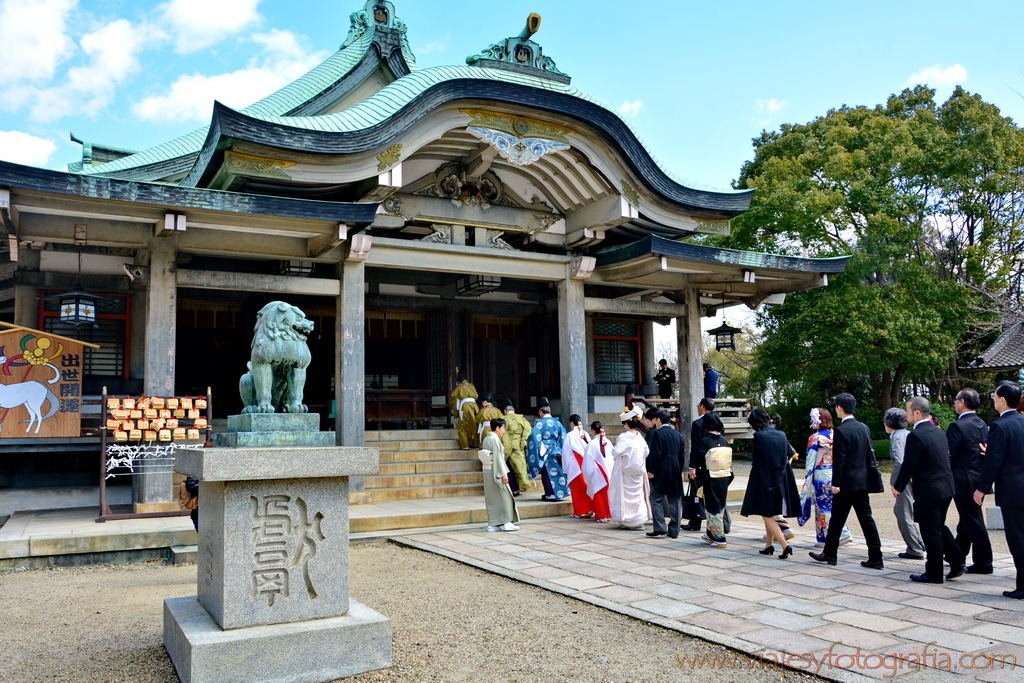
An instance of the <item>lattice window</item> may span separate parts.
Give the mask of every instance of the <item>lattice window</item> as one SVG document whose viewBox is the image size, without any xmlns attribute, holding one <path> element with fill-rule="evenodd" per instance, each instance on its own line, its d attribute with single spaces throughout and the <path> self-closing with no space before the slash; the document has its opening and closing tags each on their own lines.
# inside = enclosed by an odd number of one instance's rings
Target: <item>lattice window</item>
<svg viewBox="0 0 1024 683">
<path fill-rule="evenodd" d="M 99 349 L 84 347 L 83 354 L 83 376 L 89 378 L 113 378 L 128 379 L 128 354 L 130 329 L 129 296 L 112 296 L 110 301 L 106 301 L 97 305 L 97 318 L 96 327 L 79 327 L 59 323 L 58 301 L 44 301 L 41 330 L 100 345 Z"/>
<path fill-rule="evenodd" d="M 636 323 L 612 321 L 595 321 L 593 327 L 594 331 L 595 371 L 596 383 L 634 384 L 638 382 L 640 362 L 640 348 L 639 329 Z"/>
</svg>

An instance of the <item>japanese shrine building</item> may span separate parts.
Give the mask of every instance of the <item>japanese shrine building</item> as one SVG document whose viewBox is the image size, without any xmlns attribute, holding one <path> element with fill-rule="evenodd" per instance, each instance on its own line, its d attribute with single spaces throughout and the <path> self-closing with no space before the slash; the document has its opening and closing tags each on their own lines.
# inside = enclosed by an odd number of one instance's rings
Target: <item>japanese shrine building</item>
<svg viewBox="0 0 1024 683">
<path fill-rule="evenodd" d="M 0 162 L 0 217 L 11 247 L 0 286 L 0 317 L 24 325 L 101 344 L 85 352 L 83 392 L 156 395 L 197 394 L 212 386 L 218 417 L 239 411 L 238 376 L 244 372 L 256 311 L 275 298 L 298 305 L 315 321 L 305 403 L 328 419 L 333 404 L 339 445 L 363 445 L 365 429 L 396 394 L 443 404 L 458 370 L 498 399 L 511 398 L 521 413 L 532 413 L 539 396 L 552 398 L 558 415 L 620 412 L 626 384 L 648 385 L 655 370 L 653 324 L 678 320 L 680 398 L 687 414 L 702 395 L 700 318 L 737 302 L 756 307 L 791 292 L 827 285 L 828 275 L 844 271 L 846 259 L 810 259 L 713 248 L 686 241 L 691 236 L 729 234 L 730 220 L 749 208 L 752 192 L 708 188 L 674 178 L 661 167 L 614 108 L 575 87 L 533 38 L 541 19 L 533 14 L 521 34 L 498 42 L 457 66 L 418 68 L 392 2 L 371 0 L 351 17 L 351 28 L 339 51 L 301 78 L 241 111 L 216 104 L 208 127 L 140 152 L 83 141 L 83 158 L 63 173 Z M 85 289 L 114 298 L 93 330 L 63 329 L 40 296 L 69 290 L 78 283 L 78 250 Z M 0 485 L 18 485 L 10 460 L 0 460 Z M 167 500 L 163 489 L 141 494 L 143 499 Z M 26 477 L 22 485 L 61 480 Z"/>
</svg>

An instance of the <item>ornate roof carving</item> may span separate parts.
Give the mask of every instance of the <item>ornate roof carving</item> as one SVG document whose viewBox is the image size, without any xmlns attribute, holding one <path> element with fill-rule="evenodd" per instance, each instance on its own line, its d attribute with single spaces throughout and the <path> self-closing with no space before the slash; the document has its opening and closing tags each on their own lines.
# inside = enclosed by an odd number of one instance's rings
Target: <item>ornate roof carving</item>
<svg viewBox="0 0 1024 683">
<path fill-rule="evenodd" d="M 568 84 L 571 80 L 569 76 L 558 69 L 552 59 L 544 55 L 541 46 L 529 38 L 540 28 L 541 20 L 540 14 L 530 13 L 523 30 L 518 36 L 512 37 L 491 45 L 480 53 L 466 57 L 466 63 L 472 66 L 510 70 L 524 71 L 533 75 Z"/>
</svg>

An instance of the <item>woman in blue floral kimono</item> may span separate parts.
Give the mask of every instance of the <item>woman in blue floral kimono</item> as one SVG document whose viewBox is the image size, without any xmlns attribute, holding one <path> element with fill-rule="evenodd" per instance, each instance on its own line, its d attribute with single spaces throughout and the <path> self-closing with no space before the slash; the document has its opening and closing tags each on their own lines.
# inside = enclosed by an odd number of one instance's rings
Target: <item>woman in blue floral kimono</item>
<svg viewBox="0 0 1024 683">
<path fill-rule="evenodd" d="M 797 519 L 801 527 L 812 517 L 812 506 L 816 532 L 816 547 L 824 547 L 826 535 L 831 515 L 833 494 L 830 487 L 832 478 L 833 418 L 826 408 L 814 408 L 811 412 L 811 428 L 817 430 L 809 437 L 806 461 L 806 474 L 801 495 L 801 513 Z M 844 526 L 840 539 L 841 544 L 849 543 L 853 538 L 848 526 Z"/>
<path fill-rule="evenodd" d="M 546 398 L 541 398 L 539 410 L 539 417 L 534 424 L 527 450 L 528 475 L 533 478 L 540 472 L 544 484 L 545 492 L 541 499 L 548 501 L 560 501 L 570 495 L 568 481 L 561 464 L 562 450 L 567 434 L 563 425 L 551 416 L 551 410 Z"/>
</svg>

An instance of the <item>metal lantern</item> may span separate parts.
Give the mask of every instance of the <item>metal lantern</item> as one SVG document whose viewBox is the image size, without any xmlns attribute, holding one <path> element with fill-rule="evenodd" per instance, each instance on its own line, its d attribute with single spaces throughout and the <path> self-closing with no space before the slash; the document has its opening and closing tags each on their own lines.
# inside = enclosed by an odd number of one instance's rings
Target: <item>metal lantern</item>
<svg viewBox="0 0 1024 683">
<path fill-rule="evenodd" d="M 59 323 L 77 326 L 86 325 L 96 325 L 96 308 L 97 298 L 85 292 L 79 285 L 74 290 L 59 297 L 60 304 L 59 309 Z"/>
<path fill-rule="evenodd" d="M 500 289 L 501 284 L 501 278 L 499 277 L 484 275 L 469 275 L 458 279 L 456 283 L 456 290 L 458 295 L 468 297 L 477 296 Z"/>
<path fill-rule="evenodd" d="M 735 335 L 742 332 L 742 329 L 729 326 L 723 318 L 722 326 L 707 331 L 707 333 L 715 338 L 716 344 L 716 350 L 721 350 L 728 349 L 735 350 Z"/>
</svg>

